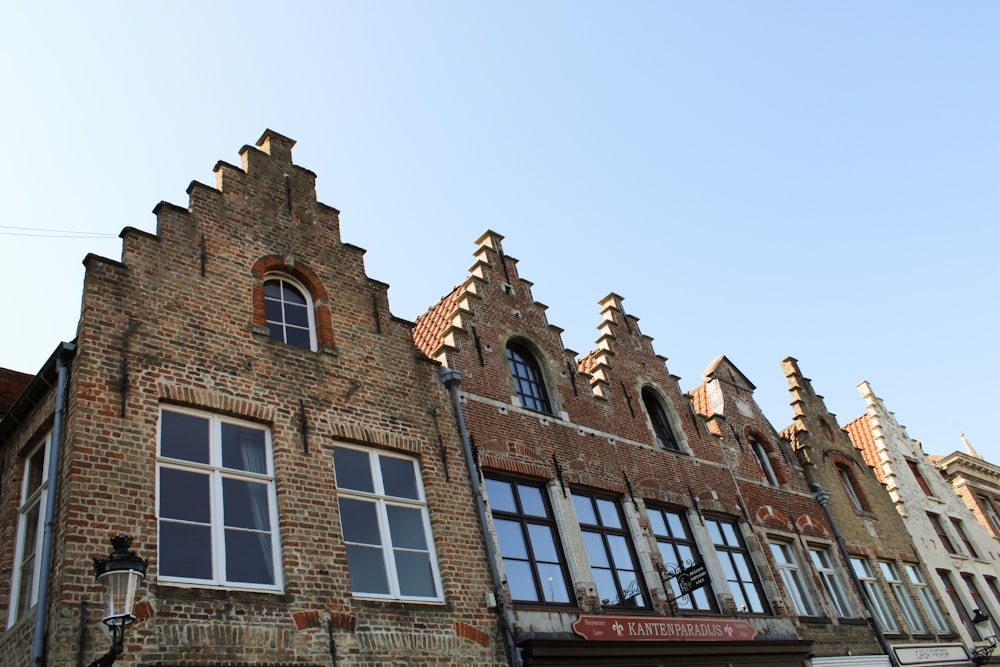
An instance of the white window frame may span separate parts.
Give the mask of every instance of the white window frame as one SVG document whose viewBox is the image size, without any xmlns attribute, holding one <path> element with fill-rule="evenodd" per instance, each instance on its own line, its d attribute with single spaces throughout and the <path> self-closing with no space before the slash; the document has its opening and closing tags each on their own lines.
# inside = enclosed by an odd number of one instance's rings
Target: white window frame
<svg viewBox="0 0 1000 667">
<path fill-rule="evenodd" d="M 814 569 L 818 572 L 835 611 L 840 618 L 856 618 L 857 614 L 841 578 L 833 564 L 834 560 L 829 549 L 816 546 L 811 546 L 810 553 Z"/>
<path fill-rule="evenodd" d="M 767 482 L 772 486 L 779 486 L 779 481 L 770 461 L 769 454 L 767 449 L 761 440 L 754 436 L 748 436 L 750 448 L 753 453 L 759 467 Z"/>
<path fill-rule="evenodd" d="M 383 557 L 390 594 L 384 594 L 362 591 L 351 591 L 354 597 L 364 599 L 398 600 L 411 602 L 444 603 L 443 592 L 433 534 L 431 528 L 419 461 L 415 458 L 390 451 L 363 447 L 337 442 L 334 447 L 365 452 L 369 457 L 369 466 L 374 486 L 373 493 L 344 488 L 338 483 L 337 489 L 338 497 L 354 499 L 375 504 Z M 435 596 L 420 596 L 404 595 L 400 592 L 399 575 L 396 566 L 388 515 L 387 506 L 401 506 L 420 510 L 435 592 Z M 418 499 L 386 495 L 382 478 L 381 468 L 378 462 L 379 456 L 404 460 L 413 463 Z M 350 544 L 344 539 L 344 545 Z"/>
<path fill-rule="evenodd" d="M 283 582 L 272 445 L 270 428 L 257 423 L 223 416 L 213 413 L 166 405 L 161 407 L 158 425 L 156 494 L 157 504 L 158 583 L 193 587 L 282 592 Z M 209 477 L 211 536 L 212 577 L 207 579 L 164 575 L 160 569 L 163 563 L 158 549 L 162 545 L 160 504 L 162 497 L 160 472 L 164 468 L 207 475 Z M 229 581 L 226 577 L 226 554 L 223 482 L 225 478 L 248 482 L 266 483 L 274 584 Z M 162 456 L 162 416 L 165 411 L 199 417 L 209 421 L 209 450 L 210 460 L 207 464 Z M 266 473 L 261 474 L 222 467 L 222 423 L 263 431 L 265 437 Z"/>
<path fill-rule="evenodd" d="M 40 576 L 39 564 L 48 499 L 48 471 L 52 437 L 52 433 L 48 432 L 42 440 L 25 458 L 18 511 L 18 519 L 7 627 L 12 626 L 36 605 Z M 29 486 L 32 463 L 38 453 L 42 454 L 40 482 L 36 488 L 30 490 Z M 23 606 L 20 597 L 22 579 L 26 576 L 31 576 L 28 606 Z M 37 515 L 33 520 L 35 533 L 31 545 L 26 544 L 29 525 L 29 517 L 37 510 Z M 32 569 L 30 573 L 23 571 L 25 552 L 29 546 L 32 551 Z"/>
<path fill-rule="evenodd" d="M 309 340 L 309 350 L 317 351 L 317 339 L 314 308 L 314 304 L 310 292 L 299 281 L 284 273 L 276 272 L 266 274 L 262 281 L 262 288 L 264 292 L 265 308 L 265 324 L 268 328 L 275 327 L 280 327 L 282 336 L 279 341 L 294 347 L 306 348 L 287 342 L 286 328 L 302 330 L 299 326 L 285 324 L 285 303 L 283 299 L 279 301 L 282 311 L 282 322 L 278 323 L 267 319 L 266 312 L 266 301 L 276 301 L 268 297 L 266 293 L 266 283 L 274 281 L 287 283 L 297 291 L 304 298 L 307 312 Z M 279 340 L 273 337 L 272 340 Z"/>
<path fill-rule="evenodd" d="M 800 616 L 817 616 L 811 593 L 807 588 L 801 572 L 798 556 L 792 544 L 778 541 L 770 541 L 770 547 L 773 558 L 787 593 L 791 598 L 796 613 Z"/>
<path fill-rule="evenodd" d="M 879 561 L 879 565 L 883 575 L 899 606 L 905 620 L 912 632 L 922 634 L 927 632 L 927 628 L 920 616 L 903 580 L 896 564 L 890 561 Z"/>
<path fill-rule="evenodd" d="M 867 594 L 868 598 L 877 620 L 885 632 L 899 632 L 900 628 L 898 622 L 893 615 L 883 591 L 876 578 L 873 569 L 868 561 L 859 557 L 850 557 L 851 565 Z"/>
<path fill-rule="evenodd" d="M 915 589 L 928 615 L 938 634 L 949 634 L 954 632 L 948 620 L 933 594 L 917 564 L 909 563 L 903 563 L 911 584 Z"/>
</svg>

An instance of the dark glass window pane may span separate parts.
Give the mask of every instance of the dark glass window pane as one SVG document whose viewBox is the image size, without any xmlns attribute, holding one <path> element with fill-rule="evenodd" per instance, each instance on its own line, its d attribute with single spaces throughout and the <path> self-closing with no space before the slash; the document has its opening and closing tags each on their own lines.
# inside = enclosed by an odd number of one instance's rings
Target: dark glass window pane
<svg viewBox="0 0 1000 667">
<path fill-rule="evenodd" d="M 311 342 L 310 335 L 308 330 L 298 329 L 287 327 L 285 329 L 285 342 L 290 345 L 296 346 L 307 349 L 311 348 Z"/>
<path fill-rule="evenodd" d="M 265 300 L 265 317 L 267 322 L 274 323 L 278 328 L 283 323 L 282 308 L 282 304 L 277 301 Z"/>
<path fill-rule="evenodd" d="M 493 510 L 512 512 L 516 512 L 516 507 L 511 484 L 505 481 L 495 480 L 487 478 L 485 482 L 488 497 L 488 501 Z"/>
<path fill-rule="evenodd" d="M 308 329 L 309 323 L 307 307 L 290 304 L 285 304 L 284 312 L 285 316 L 285 324 Z"/>
<path fill-rule="evenodd" d="M 344 539 L 349 542 L 377 545 L 381 545 L 382 541 L 376 514 L 376 507 L 375 503 L 341 497 L 339 501 Z"/>
<path fill-rule="evenodd" d="M 663 517 L 663 513 L 655 510 L 650 510 L 648 513 L 648 518 L 650 522 L 651 531 L 656 535 L 670 535 Z"/>
<path fill-rule="evenodd" d="M 393 547 L 423 550 L 427 549 L 427 545 L 422 518 L 422 511 L 417 508 L 394 506 L 390 505 L 386 507 L 392 543 Z"/>
<path fill-rule="evenodd" d="M 389 594 L 389 588 L 382 548 L 353 545 L 347 545 L 347 551 L 352 591 L 359 593 L 382 594 Z"/>
<path fill-rule="evenodd" d="M 209 421 L 204 418 L 188 414 L 163 410 L 161 414 L 161 456 L 201 463 L 209 463 Z"/>
<path fill-rule="evenodd" d="M 627 544 L 626 539 L 620 535 L 607 535 L 606 537 L 610 549 L 613 562 L 615 567 L 619 569 L 624 568 L 632 569 L 634 566 Z"/>
<path fill-rule="evenodd" d="M 43 445 L 33 453 L 28 461 L 26 473 L 27 482 L 26 487 L 25 498 L 30 495 L 41 486 L 44 472 L 44 460 L 45 448 Z"/>
<path fill-rule="evenodd" d="M 209 475 L 170 468 L 160 468 L 160 517 L 205 523 L 211 523 L 210 508 L 210 496 Z"/>
<path fill-rule="evenodd" d="M 266 298 L 277 299 L 281 299 L 281 285 L 279 281 L 275 280 L 269 280 L 264 283 L 264 293 Z"/>
<path fill-rule="evenodd" d="M 518 489 L 521 501 L 523 513 L 526 515 L 542 517 L 547 517 L 548 513 L 543 498 L 541 489 L 537 487 L 522 485 L 518 485 Z"/>
<path fill-rule="evenodd" d="M 434 597 L 436 593 L 429 555 L 424 552 L 412 552 L 395 550 L 394 554 L 401 595 L 407 596 Z"/>
<path fill-rule="evenodd" d="M 612 574 L 609 570 L 603 569 L 593 569 L 592 571 L 597 588 L 598 595 L 604 606 L 611 606 L 621 604 L 616 584 Z"/>
<path fill-rule="evenodd" d="M 419 499 L 414 464 L 409 460 L 385 456 L 379 456 L 381 470 L 384 489 L 386 495 L 412 499 Z"/>
<path fill-rule="evenodd" d="M 270 535 L 243 531 L 225 530 L 226 548 L 226 577 L 228 581 L 269 585 L 274 583 L 273 564 Z"/>
<path fill-rule="evenodd" d="M 264 531 L 270 531 L 270 519 L 266 484 L 227 478 L 223 478 L 223 497 L 224 525 L 228 527 L 236 527 Z"/>
<path fill-rule="evenodd" d="M 306 300 L 300 291 L 289 283 L 282 281 L 282 296 L 285 301 L 291 304 L 305 304 Z"/>
<path fill-rule="evenodd" d="M 262 429 L 257 429 L 230 423 L 223 422 L 221 426 L 222 431 L 222 465 L 228 468 L 263 474 L 267 474 L 266 442 L 265 433 Z"/>
<path fill-rule="evenodd" d="M 160 520 L 158 571 L 163 576 L 180 577 L 198 579 L 212 579 L 212 555 L 211 534 L 209 526 L 184 524 Z"/>
<path fill-rule="evenodd" d="M 334 461 L 337 487 L 345 489 L 351 489 L 364 492 L 374 493 L 374 486 L 370 466 L 369 454 L 363 451 L 339 447 L 334 447 Z"/>
</svg>

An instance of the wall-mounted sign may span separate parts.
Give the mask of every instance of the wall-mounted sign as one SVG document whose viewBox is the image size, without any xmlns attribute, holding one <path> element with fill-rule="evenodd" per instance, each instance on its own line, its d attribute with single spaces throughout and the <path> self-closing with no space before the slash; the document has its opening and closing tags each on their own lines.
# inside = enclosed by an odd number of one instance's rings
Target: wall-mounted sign
<svg viewBox="0 0 1000 667">
<path fill-rule="evenodd" d="M 757 633 L 753 626 L 746 621 L 725 619 L 691 619 L 638 616 L 634 617 L 618 616 L 601 616 L 581 615 L 573 624 L 572 628 L 575 633 L 587 640 L 616 641 L 749 641 L 754 639 Z"/>
<path fill-rule="evenodd" d="M 969 661 L 968 653 L 963 645 L 955 643 L 956 644 L 929 644 L 895 645 L 892 648 L 900 665 L 967 665 Z"/>
<path fill-rule="evenodd" d="M 687 595 L 691 592 L 707 585 L 710 580 L 706 569 L 704 563 L 699 562 L 679 572 L 676 576 L 677 582 L 682 595 Z"/>
</svg>

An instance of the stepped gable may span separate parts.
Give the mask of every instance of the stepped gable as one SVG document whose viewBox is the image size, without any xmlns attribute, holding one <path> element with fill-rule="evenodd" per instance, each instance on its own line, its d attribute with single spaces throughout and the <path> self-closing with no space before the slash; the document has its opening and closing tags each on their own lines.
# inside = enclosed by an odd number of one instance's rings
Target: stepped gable
<svg viewBox="0 0 1000 667">
<path fill-rule="evenodd" d="M 24 373 L 4 368 L 0 368 L 0 418 L 7 412 L 35 376 Z"/>
<path fill-rule="evenodd" d="M 789 356 L 782 360 L 781 365 L 785 374 L 791 396 L 790 404 L 793 410 L 793 422 L 780 433 L 786 439 L 804 462 L 811 462 L 814 455 L 820 453 L 824 456 L 832 449 L 851 456 L 856 447 L 849 438 L 843 438 L 835 414 L 828 410 L 823 396 L 815 392 L 811 380 L 803 375 L 796 359 Z M 813 447 L 817 452 L 810 452 Z"/>
</svg>

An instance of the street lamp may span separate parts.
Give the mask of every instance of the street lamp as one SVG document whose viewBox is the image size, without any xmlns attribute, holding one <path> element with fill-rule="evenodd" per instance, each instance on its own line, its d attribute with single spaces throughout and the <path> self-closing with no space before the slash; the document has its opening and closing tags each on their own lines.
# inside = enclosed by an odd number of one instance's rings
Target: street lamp
<svg viewBox="0 0 1000 667">
<path fill-rule="evenodd" d="M 112 635 L 112 646 L 106 654 L 92 663 L 89 667 L 110 667 L 124 651 L 124 627 L 136 620 L 133 613 L 136 594 L 140 582 L 144 579 L 147 568 L 147 560 L 141 558 L 133 551 L 128 550 L 132 541 L 130 537 L 120 533 L 110 540 L 115 550 L 104 559 L 94 559 L 94 569 L 96 578 L 103 586 L 104 612 L 102 622 L 110 627 Z"/>
<path fill-rule="evenodd" d="M 990 659 L 997 646 L 997 637 L 992 631 L 990 616 L 982 611 L 977 607 L 971 620 L 976 627 L 981 637 L 989 643 L 985 646 L 979 647 L 975 647 L 972 653 L 972 661 L 977 665 L 982 665 L 987 663 Z"/>
</svg>

